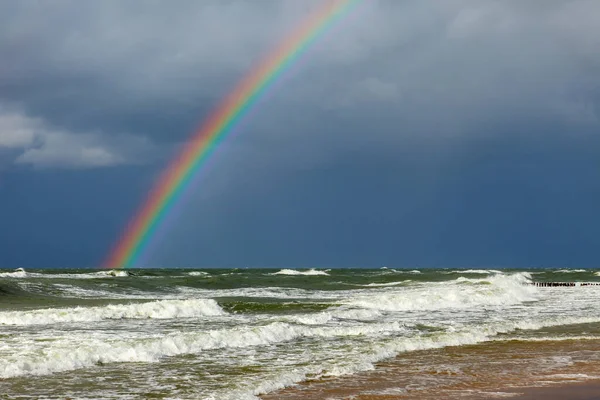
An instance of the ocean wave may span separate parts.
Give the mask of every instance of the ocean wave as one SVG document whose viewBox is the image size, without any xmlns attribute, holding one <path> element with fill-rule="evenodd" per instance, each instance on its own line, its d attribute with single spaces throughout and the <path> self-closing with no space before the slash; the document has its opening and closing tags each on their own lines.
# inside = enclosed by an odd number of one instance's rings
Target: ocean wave
<svg viewBox="0 0 600 400">
<path fill-rule="evenodd" d="M 286 342 L 302 337 L 319 338 L 334 338 L 342 336 L 375 336 L 388 332 L 398 332 L 406 329 L 398 323 L 377 324 L 345 327 L 322 327 L 302 326 L 279 322 L 275 322 L 267 325 L 214 330 L 201 332 L 172 334 L 158 338 L 150 338 L 134 340 L 114 340 L 108 341 L 90 338 L 83 342 L 75 343 L 69 340 L 55 341 L 48 351 L 40 352 L 30 349 L 24 349 L 0 360 L 0 378 L 8 378 L 25 375 L 42 375 L 112 363 L 129 362 L 156 362 L 165 357 L 187 354 L 194 354 L 209 350 L 228 348 L 242 348 L 269 345 Z"/>
<path fill-rule="evenodd" d="M 12 296 L 16 297 L 26 295 L 28 295 L 27 288 L 24 288 L 16 282 L 8 282 L 0 282 L 0 296 Z"/>
<path fill-rule="evenodd" d="M 584 269 L 560 269 L 553 272 L 558 273 L 582 273 L 587 271 Z"/>
<path fill-rule="evenodd" d="M 379 283 L 359 284 L 355 284 L 355 286 L 368 287 L 386 287 L 404 285 L 404 284 L 412 282 L 412 280 L 402 280 L 404 281 L 393 282 L 383 283 Z"/>
<path fill-rule="evenodd" d="M 10 272 L 0 272 L 0 278 L 25 278 L 29 275 L 27 273 L 23 268 L 19 268 L 15 270 Z"/>
<path fill-rule="evenodd" d="M 209 276 L 211 275 L 207 272 L 201 271 L 192 271 L 187 273 L 188 276 Z"/>
<path fill-rule="evenodd" d="M 335 299 L 341 297 L 338 293 L 331 291 L 316 291 L 298 288 L 278 287 L 263 287 L 265 288 L 256 287 L 225 289 L 213 289 L 195 288 L 183 286 L 176 288 L 177 294 L 181 297 L 234 297 L 259 298 L 294 299 Z"/>
<path fill-rule="evenodd" d="M 120 304 L 95 307 L 55 308 L 23 311 L 10 311 L 0 312 L 0 325 L 24 326 L 29 325 L 43 325 L 60 323 L 87 322 L 99 321 L 109 319 L 166 319 L 224 315 L 225 311 L 212 299 L 164 300 L 133 304 Z"/>
<path fill-rule="evenodd" d="M 576 318 L 568 322 L 556 318 L 535 323 L 531 321 L 527 322 L 501 323 L 484 326 L 471 327 L 462 331 L 444 332 L 433 336 L 399 337 L 382 344 L 374 344 L 370 350 L 361 354 L 348 354 L 343 361 L 327 361 L 318 365 L 311 363 L 306 367 L 295 368 L 255 385 L 249 384 L 247 388 L 224 391 L 216 394 L 213 398 L 228 400 L 241 399 L 258 400 L 260 395 L 288 387 L 311 378 L 331 377 L 354 374 L 363 371 L 372 370 L 377 362 L 395 357 L 402 353 L 454 346 L 470 345 L 493 340 L 496 335 L 510 332 L 520 329 L 533 329 L 579 322 Z M 579 320 L 589 322 L 594 318 L 584 318 Z M 599 317 L 594 321 L 600 321 Z"/>
<path fill-rule="evenodd" d="M 454 270 L 449 272 L 449 273 L 460 274 L 502 274 L 503 272 L 499 270 L 489 269 L 467 269 L 465 270 Z"/>
<path fill-rule="evenodd" d="M 326 271 L 318 270 L 317 270 L 313 268 L 305 271 L 301 271 L 292 269 L 281 269 L 280 271 L 270 274 L 271 275 L 288 275 L 292 276 L 296 275 L 311 276 L 329 276 L 329 275 Z"/>
<path fill-rule="evenodd" d="M 56 283 L 52 285 L 59 291 L 61 297 L 70 298 L 77 298 L 114 299 L 156 299 L 156 295 L 152 293 L 144 294 L 146 295 L 119 292 L 108 290 L 103 290 L 94 285 L 94 288 L 74 286 L 72 285 Z"/>
<path fill-rule="evenodd" d="M 405 274 L 420 274 L 423 272 L 422 271 L 415 269 L 411 270 L 403 269 L 393 269 L 385 267 L 383 267 L 379 269 L 382 270 L 386 272 L 400 273 Z"/>
<path fill-rule="evenodd" d="M 553 336 L 531 337 L 521 336 L 501 337 L 493 339 L 493 341 L 502 342 L 510 342 L 514 341 L 519 342 L 553 342 L 572 341 L 595 340 L 600 340 L 600 336 L 580 335 L 575 336 Z"/>
<path fill-rule="evenodd" d="M 0 379 L 28 375 L 43 375 L 113 363 L 136 362 L 157 362 L 166 357 L 201 353 L 209 350 L 226 349 L 239 349 L 278 344 L 301 339 L 313 339 L 317 343 L 335 343 L 348 337 L 374 338 L 363 342 L 363 346 L 354 346 L 352 350 L 332 356 L 325 347 L 321 349 L 319 360 L 307 363 L 302 366 L 297 364 L 276 375 L 261 377 L 259 382 L 249 379 L 240 386 L 214 394 L 215 399 L 238 399 L 251 398 L 305 380 L 309 376 L 339 376 L 372 369 L 375 363 L 405 352 L 435 348 L 473 344 L 491 340 L 500 333 L 506 333 L 521 329 L 538 329 L 547 326 L 596 321 L 600 318 L 578 318 L 566 319 L 558 317 L 537 321 L 499 322 L 476 326 L 466 326 L 456 330 L 449 330 L 432 335 L 411 335 L 411 328 L 397 322 L 392 322 L 346 326 L 310 326 L 279 322 L 258 326 L 248 326 L 146 337 L 108 339 L 91 335 L 83 340 L 65 336 L 43 344 L 44 348 L 40 350 L 39 343 L 25 342 L 11 354 L 0 359 Z M 387 338 L 380 341 L 375 338 Z"/>
<path fill-rule="evenodd" d="M 383 314 L 380 311 L 371 309 L 362 309 L 338 307 L 323 312 L 307 314 L 293 315 L 286 316 L 282 318 L 280 316 L 279 320 L 305 325 L 324 325 L 333 321 L 339 322 L 342 321 L 350 321 L 373 322 L 379 320 Z M 410 324 L 406 324 L 408 327 Z"/>
<path fill-rule="evenodd" d="M 21 268 L 11 272 L 1 272 L 0 277 L 11 278 L 35 278 L 58 279 L 94 279 L 103 278 L 126 277 L 131 275 L 128 271 L 122 270 L 104 270 L 87 273 L 51 273 L 29 272 Z"/>
<path fill-rule="evenodd" d="M 468 308 L 480 306 L 517 304 L 527 301 L 537 300 L 538 290 L 529 284 L 530 275 L 525 273 L 519 273 L 512 275 L 497 275 L 482 279 L 475 279 L 459 278 L 453 282 L 444 282 L 443 284 L 403 288 L 403 290 L 371 294 L 369 293 L 347 300 L 345 304 L 357 307 L 368 308 L 388 311 L 435 310 L 453 308 Z M 470 283 L 471 285 L 465 287 L 463 283 Z"/>
<path fill-rule="evenodd" d="M 89 370 L 67 374 L 77 379 L 82 376 L 120 376 L 121 372 L 135 368 L 140 373 L 119 382 L 124 396 L 147 392 L 146 373 L 157 369 L 143 363 L 161 362 L 161 377 L 190 373 L 209 364 L 205 372 L 216 379 L 194 385 L 193 397 L 225 400 L 256 399 L 261 394 L 308 379 L 349 374 L 374 368 L 377 362 L 400 353 L 435 347 L 472 344 L 492 340 L 513 340 L 514 336 L 539 338 L 564 335 L 566 340 L 586 339 L 587 327 L 539 330 L 545 326 L 575 324 L 600 321 L 593 299 L 600 298 L 600 290 L 560 288 L 553 292 L 531 286 L 531 274 L 508 271 L 502 273 L 440 275 L 445 272 L 423 270 L 423 275 L 396 274 L 390 271 L 333 271 L 330 278 L 268 276 L 276 270 L 258 270 L 246 280 L 222 278 L 214 285 L 202 278 L 188 277 L 188 271 L 166 272 L 164 283 L 127 278 L 97 281 L 0 279 L 0 292 L 12 293 L 22 287 L 32 292 L 38 287 L 50 296 L 100 297 L 147 295 L 158 301 L 114 305 L 125 309 L 111 309 L 107 306 L 60 308 L 56 305 L 74 306 L 74 300 L 52 299 L 53 307 L 43 310 L 0 310 L 0 329 L 4 317 L 7 321 L 0 356 L 0 378 L 51 374 L 80 369 Z M 183 319 L 204 301 L 199 299 L 217 299 L 215 317 L 202 311 L 191 319 Z M 51 304 L 31 298 L 25 305 L 47 307 Z M 165 381 L 158 378 L 152 382 L 162 386 Z M 141 310 L 133 308 L 160 302 Z M 74 398 L 85 394 L 72 392 Z M 167 318 L 158 322 L 152 318 Z M 575 333 L 568 339 L 565 333 Z"/>
</svg>

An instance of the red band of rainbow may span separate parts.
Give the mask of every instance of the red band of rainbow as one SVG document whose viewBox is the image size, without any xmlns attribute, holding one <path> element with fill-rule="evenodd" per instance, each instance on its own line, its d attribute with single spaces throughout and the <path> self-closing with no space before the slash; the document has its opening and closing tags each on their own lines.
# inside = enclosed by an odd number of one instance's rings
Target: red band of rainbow
<svg viewBox="0 0 600 400">
<path fill-rule="evenodd" d="M 210 156 L 220 141 L 223 140 L 273 84 L 316 40 L 353 8 L 361 0 L 330 0 L 317 12 L 309 18 L 296 30 L 271 54 L 262 61 L 257 68 L 251 71 L 224 100 L 209 117 L 203 126 L 195 133 L 181 152 L 170 164 L 152 190 L 141 208 L 127 226 L 122 236 L 110 254 L 105 264 L 107 268 L 124 268 L 134 266 L 162 221 L 178 200 L 196 173 Z"/>
</svg>

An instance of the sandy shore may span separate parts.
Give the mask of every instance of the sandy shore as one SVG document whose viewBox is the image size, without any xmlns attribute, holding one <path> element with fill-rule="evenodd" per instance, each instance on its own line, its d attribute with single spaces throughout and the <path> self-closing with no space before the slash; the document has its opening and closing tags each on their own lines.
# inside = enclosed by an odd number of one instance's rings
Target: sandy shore
<svg viewBox="0 0 600 400">
<path fill-rule="evenodd" d="M 518 400 L 596 400 L 600 399 L 600 381 L 590 381 L 579 383 L 569 384 L 558 386 L 554 386 L 534 388 L 527 388 L 518 390 L 513 392 L 519 393 L 523 393 L 509 399 Z"/>
<path fill-rule="evenodd" d="M 444 397 L 438 398 L 452 399 L 485 400 L 491 399 L 532 400 L 600 400 L 600 381 L 584 382 L 560 385 L 558 386 L 554 385 L 542 387 L 527 387 L 516 389 L 500 389 L 496 391 L 473 393 L 464 392 L 446 393 Z M 422 396 L 407 392 L 394 394 L 388 389 L 384 389 L 379 393 L 375 390 L 370 393 L 358 393 L 352 394 L 345 390 L 340 388 L 340 390 L 333 390 L 328 393 L 328 399 L 345 400 L 401 400 L 427 398 L 432 398 L 428 396 Z M 279 392 L 274 398 L 272 395 L 262 396 L 263 399 L 285 398 L 286 399 L 296 397 L 289 397 L 289 390 Z M 313 396 L 302 394 L 299 398 L 313 399 Z M 283 393 L 284 397 L 278 397 Z"/>
<path fill-rule="evenodd" d="M 461 346 L 405 353 L 392 360 L 377 364 L 374 370 L 346 376 L 319 378 L 285 389 L 262 396 L 262 400 L 320 400 L 324 399 L 349 400 L 428 400 L 451 399 L 472 400 L 487 399 L 592 400 L 600 400 L 600 340 L 565 340 L 541 342 L 498 341 L 469 346 Z"/>
</svg>

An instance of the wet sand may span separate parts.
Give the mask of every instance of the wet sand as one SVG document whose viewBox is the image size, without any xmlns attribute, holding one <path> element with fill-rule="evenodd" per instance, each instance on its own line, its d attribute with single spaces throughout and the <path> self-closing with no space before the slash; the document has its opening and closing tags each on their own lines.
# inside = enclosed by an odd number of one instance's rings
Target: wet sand
<svg viewBox="0 0 600 400">
<path fill-rule="evenodd" d="M 600 381 L 590 381 L 582 383 L 536 388 L 528 388 L 517 391 L 523 394 L 521 394 L 510 398 L 513 400 L 596 400 L 600 399 Z"/>
<path fill-rule="evenodd" d="M 377 364 L 374 370 L 346 376 L 319 378 L 279 391 L 262 396 L 263 400 L 305 400 L 316 399 L 377 400 L 406 399 L 423 400 L 456 399 L 476 400 L 481 399 L 568 399 L 579 400 L 600 399 L 600 340 L 576 340 L 540 341 L 518 341 L 512 340 L 491 342 L 469 346 L 461 346 L 405 353 L 392 360 Z"/>
</svg>

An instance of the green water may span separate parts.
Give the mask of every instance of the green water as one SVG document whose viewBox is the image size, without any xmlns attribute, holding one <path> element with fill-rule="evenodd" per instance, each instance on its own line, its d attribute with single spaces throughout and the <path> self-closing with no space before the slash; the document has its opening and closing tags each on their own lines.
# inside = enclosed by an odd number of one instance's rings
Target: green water
<svg viewBox="0 0 600 400">
<path fill-rule="evenodd" d="M 0 270 L 0 392 L 7 398 L 109 398 L 256 399 L 257 395 L 302 381 L 353 375 L 399 355 L 449 346 L 485 345 L 499 340 L 533 342 L 600 337 L 600 287 L 580 287 L 538 288 L 531 284 L 537 281 L 567 281 L 600 282 L 597 270 L 505 270 L 429 269 L 410 270 L 382 269 L 133 269 L 125 271 L 75 270 Z"/>
</svg>

